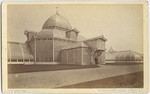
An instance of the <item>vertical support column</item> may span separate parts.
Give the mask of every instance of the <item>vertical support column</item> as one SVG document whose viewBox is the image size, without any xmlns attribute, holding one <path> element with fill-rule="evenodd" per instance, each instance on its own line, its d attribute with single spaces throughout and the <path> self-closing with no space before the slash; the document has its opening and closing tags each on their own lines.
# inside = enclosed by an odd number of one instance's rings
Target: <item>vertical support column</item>
<svg viewBox="0 0 150 94">
<path fill-rule="evenodd" d="M 9 61 L 11 65 L 11 61 L 12 55 L 10 45 L 11 44 L 7 43 L 8 45 L 7 46 L 9 49 L 10 54 L 9 52 L 10 56 L 10 61 Z M 8 59 L 7 58 L 7 60 L 8 60 Z"/>
<path fill-rule="evenodd" d="M 52 38 L 53 44 L 53 63 L 55 58 L 54 57 L 54 38 Z"/>
<path fill-rule="evenodd" d="M 24 61 L 25 57 L 24 51 L 20 43 L 19 44 L 22 54 L 23 60 L 24 65 L 25 63 Z"/>
<path fill-rule="evenodd" d="M 36 62 L 36 38 L 34 38 L 34 42 L 35 50 L 34 57 L 35 55 L 35 64 Z"/>
<path fill-rule="evenodd" d="M 106 61 L 105 54 L 106 56 L 105 51 L 105 50 L 103 51 L 104 57 L 104 65 Z"/>
<path fill-rule="evenodd" d="M 73 64 L 75 64 L 75 58 L 74 49 L 72 50 L 73 54 Z"/>
<path fill-rule="evenodd" d="M 83 46 L 81 49 L 81 63 L 83 66 L 84 61 L 83 63 Z"/>
<path fill-rule="evenodd" d="M 67 61 L 66 63 L 68 64 L 68 55 L 68 51 L 66 51 L 66 55 L 67 59 L 66 61 Z"/>
<path fill-rule="evenodd" d="M 94 57 L 95 59 L 94 54 L 96 50 L 93 50 L 92 48 L 91 55 L 91 63 L 94 64 L 95 64 Z"/>
<path fill-rule="evenodd" d="M 10 65 L 11 63 L 11 58 L 10 60 Z"/>
</svg>

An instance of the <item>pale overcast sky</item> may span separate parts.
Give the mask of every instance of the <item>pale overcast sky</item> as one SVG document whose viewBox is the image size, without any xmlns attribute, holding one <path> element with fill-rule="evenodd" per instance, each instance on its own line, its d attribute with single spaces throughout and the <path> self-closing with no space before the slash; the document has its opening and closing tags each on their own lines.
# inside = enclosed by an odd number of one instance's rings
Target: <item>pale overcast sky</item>
<svg viewBox="0 0 150 94">
<path fill-rule="evenodd" d="M 58 6 L 59 8 L 58 10 L 60 15 L 64 16 L 70 23 L 73 28 L 77 28 L 80 32 L 80 34 L 87 38 L 90 38 L 102 35 L 108 40 L 106 43 L 106 49 L 112 48 L 117 51 L 124 50 L 130 50 L 138 52 L 143 53 L 143 9 L 142 5 L 123 5 L 119 4 L 115 5 L 99 4 L 99 5 L 9 5 L 8 8 L 8 41 L 25 42 L 27 37 L 23 34 L 25 30 L 29 30 L 39 32 L 41 29 L 44 23 L 48 18 L 56 13 L 56 7 Z"/>
</svg>

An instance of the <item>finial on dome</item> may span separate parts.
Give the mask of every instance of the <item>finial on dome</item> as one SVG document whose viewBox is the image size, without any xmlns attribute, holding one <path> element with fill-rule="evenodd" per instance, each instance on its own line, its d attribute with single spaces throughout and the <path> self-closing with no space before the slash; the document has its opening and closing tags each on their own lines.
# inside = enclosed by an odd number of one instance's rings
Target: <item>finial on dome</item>
<svg viewBox="0 0 150 94">
<path fill-rule="evenodd" d="M 58 15 L 59 14 L 58 11 L 58 7 L 56 7 L 56 14 Z"/>
</svg>

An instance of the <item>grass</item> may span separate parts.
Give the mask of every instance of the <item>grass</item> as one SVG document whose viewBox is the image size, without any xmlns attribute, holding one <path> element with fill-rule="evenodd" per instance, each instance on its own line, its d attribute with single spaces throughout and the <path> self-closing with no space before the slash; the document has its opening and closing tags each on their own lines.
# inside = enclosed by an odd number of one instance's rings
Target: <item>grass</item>
<svg viewBox="0 0 150 94">
<path fill-rule="evenodd" d="M 25 73 L 32 72 L 47 71 L 51 71 L 62 70 L 77 69 L 91 68 L 95 68 L 100 66 L 92 65 L 83 65 L 85 66 L 77 65 L 45 65 L 47 64 L 43 65 L 44 64 L 40 65 L 36 65 L 32 64 L 34 65 L 30 65 L 16 64 L 8 64 L 8 73 L 12 74 L 15 73 Z"/>
<path fill-rule="evenodd" d="M 59 87 L 62 88 L 143 88 L 143 70 L 142 72 L 138 72 L 130 74 L 123 75 L 119 76 L 112 77 L 104 79 L 92 81 L 81 83 L 67 86 Z"/>
</svg>

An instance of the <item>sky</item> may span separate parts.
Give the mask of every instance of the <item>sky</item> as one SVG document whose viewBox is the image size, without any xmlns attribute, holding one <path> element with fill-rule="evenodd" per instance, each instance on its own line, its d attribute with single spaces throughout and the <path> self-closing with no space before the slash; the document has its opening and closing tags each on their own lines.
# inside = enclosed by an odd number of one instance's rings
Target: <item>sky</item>
<svg viewBox="0 0 150 94">
<path fill-rule="evenodd" d="M 55 14 L 57 10 L 56 7 L 58 7 L 58 10 L 59 14 L 66 18 L 70 23 L 73 28 L 77 28 L 80 32 L 80 34 L 86 38 L 90 38 L 95 37 L 102 35 L 107 39 L 106 43 L 106 47 L 107 51 L 111 46 L 114 50 L 118 51 L 127 50 L 137 51 L 135 52 L 143 53 L 143 6 L 139 4 L 108 4 L 85 4 L 87 5 L 79 4 L 81 5 L 73 4 L 72 5 L 66 4 L 60 5 L 62 4 L 56 5 L 41 4 L 37 4 L 35 5 L 31 4 L 29 5 L 8 5 L 7 13 L 7 33 L 8 41 L 23 42 L 27 41 L 26 40 L 26 36 L 24 35 L 24 31 L 27 30 L 33 31 L 40 32 L 45 21 L 51 16 Z"/>
</svg>

